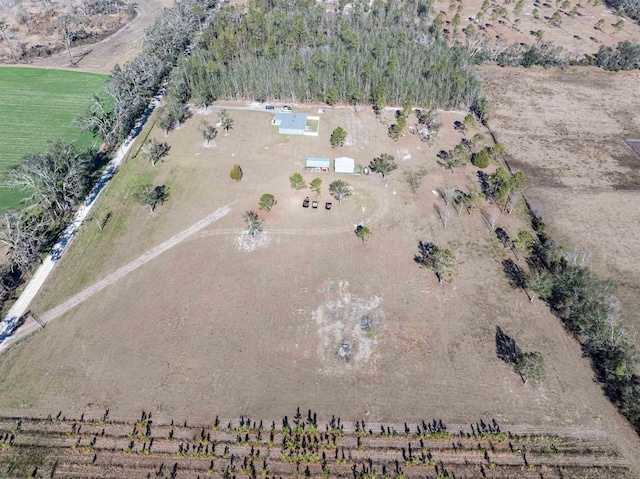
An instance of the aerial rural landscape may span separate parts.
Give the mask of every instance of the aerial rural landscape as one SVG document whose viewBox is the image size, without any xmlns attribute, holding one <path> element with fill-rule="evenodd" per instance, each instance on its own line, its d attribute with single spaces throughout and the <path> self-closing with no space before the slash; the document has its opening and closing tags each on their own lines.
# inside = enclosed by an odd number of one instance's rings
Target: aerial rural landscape
<svg viewBox="0 0 640 479">
<path fill-rule="evenodd" d="M 1 0 L 0 5 L 0 241 L 2 245 L 0 347 L 0 477 L 15 478 L 331 478 L 640 478 L 639 292 L 640 6 L 633 0 L 546 1 L 416 0 L 181 0 L 72 0 L 62 3 Z"/>
</svg>

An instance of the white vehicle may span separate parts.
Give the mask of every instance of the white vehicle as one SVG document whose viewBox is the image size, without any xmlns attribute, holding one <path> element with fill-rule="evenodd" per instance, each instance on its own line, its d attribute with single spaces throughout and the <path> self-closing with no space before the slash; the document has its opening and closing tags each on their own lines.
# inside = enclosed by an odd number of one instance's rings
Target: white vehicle
<svg viewBox="0 0 640 479">
<path fill-rule="evenodd" d="M 286 105 L 281 108 L 281 112 L 292 112 L 292 108 L 289 106 Z"/>
</svg>

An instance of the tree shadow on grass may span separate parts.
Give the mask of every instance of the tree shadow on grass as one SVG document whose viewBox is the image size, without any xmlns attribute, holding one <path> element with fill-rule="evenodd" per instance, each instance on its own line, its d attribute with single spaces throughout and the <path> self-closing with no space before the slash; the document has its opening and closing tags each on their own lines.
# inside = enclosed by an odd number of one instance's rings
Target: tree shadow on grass
<svg viewBox="0 0 640 479">
<path fill-rule="evenodd" d="M 495 339 L 497 357 L 509 364 L 515 364 L 522 353 L 515 340 L 504 332 L 500 326 L 497 325 Z"/>
</svg>

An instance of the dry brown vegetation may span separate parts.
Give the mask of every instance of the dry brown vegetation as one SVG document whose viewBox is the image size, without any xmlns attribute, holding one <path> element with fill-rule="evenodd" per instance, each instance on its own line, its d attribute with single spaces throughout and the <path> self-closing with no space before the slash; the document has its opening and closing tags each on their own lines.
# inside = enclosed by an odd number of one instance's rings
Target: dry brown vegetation
<svg viewBox="0 0 640 479">
<path fill-rule="evenodd" d="M 21 2 L 14 0 L 3 0 L 0 4 L 0 18 L 4 23 L 0 48 L 0 61 L 9 62 L 23 61 L 36 57 L 48 56 L 52 53 L 66 49 L 68 41 L 73 45 L 93 43 L 113 33 L 133 18 L 134 6 L 116 1 L 104 0 L 72 0 L 64 3 L 42 2 Z"/>
<path fill-rule="evenodd" d="M 592 68 L 570 68 L 564 71 L 536 69 L 529 70 L 483 67 L 482 74 L 494 110 L 490 126 L 500 142 L 507 146 L 510 167 L 525 172 L 528 179 L 527 197 L 532 207 L 552 228 L 552 235 L 562 240 L 569 246 L 578 245 L 595 253 L 592 264 L 599 273 L 619 283 L 619 296 L 624 314 L 636 331 L 640 330 L 640 315 L 637 298 L 640 291 L 640 259 L 636 253 L 640 248 L 638 233 L 640 217 L 636 199 L 640 188 L 639 159 L 624 141 L 629 138 L 640 138 L 640 119 L 637 114 L 640 104 L 639 96 L 630 94 L 640 83 L 640 72 L 611 73 Z"/>
<path fill-rule="evenodd" d="M 149 407 L 161 422 L 183 417 L 195 422 L 210 421 L 211 410 L 225 417 L 251 416 L 275 418 L 303 403 L 325 417 L 338 410 L 347 421 L 416 421 L 427 416 L 462 423 L 473 417 L 493 417 L 505 424 L 534 424 L 550 433 L 561 425 L 590 430 L 603 425 L 627 458 L 639 457 L 631 430 L 602 394 L 580 349 L 541 302 L 530 303 L 524 293 L 512 289 L 502 271 L 502 260 L 513 257 L 490 232 L 480 215 L 454 214 L 444 230 L 433 207 L 443 203 L 434 192 L 449 184 L 466 191 L 478 183 L 476 169 L 470 165 L 453 173 L 437 165 L 436 152 L 453 147 L 463 136 L 451 127 L 463 114 L 443 112 L 444 133 L 432 149 L 411 135 L 394 142 L 386 136 L 387 126 L 366 109 L 356 113 L 347 107 L 327 110 L 321 117 L 319 138 L 279 136 L 267 113 L 228 111 L 235 123 L 228 136 L 220 134 L 208 149 L 198 132 L 199 113 L 166 137 L 156 129 L 151 134 L 170 144 L 170 153 L 154 168 L 142 157 L 130 159 L 105 193 L 96 214 L 113 213 L 104 230 L 87 221 L 32 308 L 41 315 L 227 204 L 232 212 L 86 300 L 70 312 L 2 355 L 0 411 L 4 414 L 45 415 L 53 409 L 77 416 L 111 407 L 120 419 Z M 385 182 L 378 175 L 341 177 L 353 185 L 353 195 L 329 211 L 302 208 L 302 200 L 313 192 L 291 190 L 288 177 L 301 169 L 307 156 L 352 156 L 362 166 L 384 151 L 395 155 L 401 167 Z M 539 386 L 525 384 L 496 354 L 496 326 L 502 327 L 526 351 L 541 351 L 547 365 L 547 379 Z M 430 241 L 453 249 L 459 270 L 452 283 L 439 285 L 433 273 L 419 268 L 413 260 L 419 241 Z M 265 231 L 255 243 L 243 236 L 243 212 L 255 208 L 262 193 L 273 193 L 278 203 L 269 214 L 261 213 Z M 131 197 L 138 183 L 167 184 L 171 198 L 151 215 Z M 350 134 L 345 148 L 330 149 L 329 134 L 340 125 Z M 498 224 L 512 234 L 528 225 L 516 215 L 501 217 Z M 317 175 L 324 179 L 320 202 L 331 201 L 326 189 L 338 174 L 304 174 L 307 183 Z M 335 354 L 343 339 L 356 347 L 350 362 L 338 359 Z M 353 233 L 356 225 L 366 224 L 374 234 L 365 247 Z M 415 194 L 405 180 L 409 171 L 425 173 Z M 234 163 L 241 164 L 245 177 L 237 184 L 227 176 Z M 364 332 L 359 323 L 365 314 L 373 318 L 373 330 Z M 206 118 L 214 123 L 218 116 L 210 110 Z"/>
<path fill-rule="evenodd" d="M 463 6 L 460 16 L 459 36 L 464 41 L 464 34 L 461 30 L 472 24 L 490 37 L 493 42 L 501 40 L 509 44 L 516 43 L 532 44 L 536 42 L 535 32 L 542 30 L 544 39 L 564 48 L 572 55 L 579 58 L 586 54 L 595 54 L 601 45 L 613 45 L 625 40 L 638 40 L 640 36 L 640 24 L 629 18 L 621 17 L 601 3 L 596 5 L 584 0 L 569 0 L 565 2 L 557 0 L 526 0 L 520 13 L 514 11 L 518 0 L 504 1 L 492 1 L 487 9 L 482 12 L 484 17 L 480 22 L 475 18 L 482 9 L 483 0 L 465 0 L 459 3 Z M 454 18 L 458 2 L 436 1 L 435 9 L 446 13 L 449 22 Z M 551 23 L 551 18 L 556 11 L 560 13 L 561 23 L 557 26 Z M 493 10 L 506 9 L 506 16 L 492 17 Z M 622 19 L 623 23 L 621 28 L 613 27 Z M 453 27 L 450 22 L 447 27 L 453 36 Z M 596 28 L 596 24 L 602 19 L 605 24 Z M 533 14 L 535 8 L 538 12 L 536 19 Z M 453 5 L 454 10 L 450 10 L 449 5 Z M 576 14 L 572 13 L 574 6 Z"/>
</svg>

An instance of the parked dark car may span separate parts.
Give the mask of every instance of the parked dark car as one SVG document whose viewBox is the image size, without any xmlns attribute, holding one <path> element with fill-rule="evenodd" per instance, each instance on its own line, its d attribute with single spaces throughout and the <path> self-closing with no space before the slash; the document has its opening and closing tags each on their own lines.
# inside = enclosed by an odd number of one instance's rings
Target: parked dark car
<svg viewBox="0 0 640 479">
<path fill-rule="evenodd" d="M 265 105 L 265 110 L 273 110 L 275 109 L 274 106 L 270 105 Z"/>
</svg>

